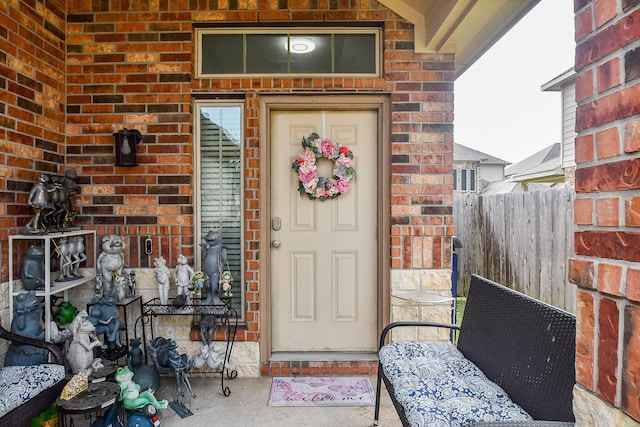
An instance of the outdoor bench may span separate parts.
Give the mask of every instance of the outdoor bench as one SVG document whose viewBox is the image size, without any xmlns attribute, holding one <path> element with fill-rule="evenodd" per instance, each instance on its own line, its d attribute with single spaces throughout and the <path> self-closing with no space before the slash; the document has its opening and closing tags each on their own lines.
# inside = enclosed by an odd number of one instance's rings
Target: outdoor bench
<svg viewBox="0 0 640 427">
<path fill-rule="evenodd" d="M 6 366 L 0 370 L 0 426 L 20 426 L 29 425 L 31 419 L 39 414 L 50 406 L 60 394 L 66 382 L 65 375 L 65 365 L 64 354 L 55 344 L 9 332 L 0 325 L 0 338 L 14 343 L 45 348 L 54 356 L 54 363 L 50 363 L 30 366 Z"/>
<path fill-rule="evenodd" d="M 380 335 L 379 358 L 374 424 L 378 424 L 382 380 L 385 385 L 404 427 L 428 427 L 473 425 L 478 426 L 548 426 L 573 425 L 572 392 L 575 382 L 575 342 L 576 324 L 574 315 L 510 289 L 477 275 L 473 274 L 461 325 L 426 322 L 395 322 L 386 326 Z M 458 330 L 457 346 L 450 343 L 440 344 L 417 341 L 403 341 L 387 343 L 389 331 L 402 327 L 432 327 Z"/>
</svg>

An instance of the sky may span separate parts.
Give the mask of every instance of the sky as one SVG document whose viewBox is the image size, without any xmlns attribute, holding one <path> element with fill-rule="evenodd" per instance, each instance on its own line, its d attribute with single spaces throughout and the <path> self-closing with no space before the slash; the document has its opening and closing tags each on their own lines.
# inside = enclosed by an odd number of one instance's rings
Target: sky
<svg viewBox="0 0 640 427">
<path fill-rule="evenodd" d="M 573 0 L 542 0 L 521 20 L 455 81 L 454 141 L 458 143 L 512 163 L 516 163 L 552 144 L 561 141 L 561 103 L 560 92 L 543 92 L 540 87 L 574 66 L 575 43 L 574 39 Z"/>
</svg>

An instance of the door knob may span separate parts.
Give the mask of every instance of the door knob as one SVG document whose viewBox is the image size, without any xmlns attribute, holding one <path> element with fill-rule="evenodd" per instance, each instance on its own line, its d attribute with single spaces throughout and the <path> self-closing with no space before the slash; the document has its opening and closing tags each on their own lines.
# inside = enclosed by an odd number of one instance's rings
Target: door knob
<svg viewBox="0 0 640 427">
<path fill-rule="evenodd" d="M 272 240 L 271 245 L 271 246 L 275 248 L 279 248 L 281 246 L 281 242 L 278 240 Z"/>
</svg>

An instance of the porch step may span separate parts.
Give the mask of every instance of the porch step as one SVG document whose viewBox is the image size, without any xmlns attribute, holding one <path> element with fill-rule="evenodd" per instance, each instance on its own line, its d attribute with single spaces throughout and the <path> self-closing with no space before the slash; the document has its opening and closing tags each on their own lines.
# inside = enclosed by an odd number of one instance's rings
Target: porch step
<svg viewBox="0 0 640 427">
<path fill-rule="evenodd" d="M 269 361 L 261 366 L 261 376 L 330 376 L 377 375 L 378 361 L 376 353 L 362 352 L 279 352 L 273 354 Z"/>
</svg>

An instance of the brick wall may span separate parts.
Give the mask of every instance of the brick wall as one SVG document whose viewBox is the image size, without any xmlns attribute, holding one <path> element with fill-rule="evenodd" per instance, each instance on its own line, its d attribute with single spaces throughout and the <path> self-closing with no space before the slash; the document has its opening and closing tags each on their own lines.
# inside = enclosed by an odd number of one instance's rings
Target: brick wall
<svg viewBox="0 0 640 427">
<path fill-rule="evenodd" d="M 618 426 L 630 421 L 615 411 L 616 407 L 634 419 L 640 421 L 640 308 L 640 221 L 638 191 L 640 187 L 639 101 L 640 97 L 640 25 L 640 2 L 636 0 L 575 0 L 577 45 L 575 63 L 577 74 L 576 99 L 578 103 L 576 126 L 576 154 L 575 249 L 576 257 L 570 260 L 570 281 L 578 286 L 578 323 L 576 373 L 579 388 L 576 397 L 578 424 L 606 425 L 600 421 L 606 419 Z M 587 394 L 596 395 L 603 404 L 594 404 Z"/>
<path fill-rule="evenodd" d="M 64 11 L 63 1 L 15 2 L 0 4 L 1 20 L 10 24 L 0 35 L 9 40 L 9 46 L 27 44 L 29 55 L 2 51 L 4 76 L 15 56 L 25 63 L 30 58 L 45 56 L 35 46 L 58 53 L 56 68 L 43 63 L 42 69 L 34 68 L 33 84 L 42 86 L 40 92 L 58 102 L 48 102 L 41 120 L 30 120 L 28 129 L 16 129 L 14 138 L 6 138 L 11 123 L 49 99 L 39 95 L 33 105 L 21 105 L 14 86 L 21 77 L 3 78 L 0 96 L 9 117 L 0 127 L 6 147 L 17 155 L 13 158 L 4 157 L 0 211 L 12 217 L 1 227 L 3 265 L 2 280 L 6 280 L 6 236 L 28 221 L 31 214 L 23 204 L 39 171 L 77 170 L 80 193 L 76 200 L 79 226 L 96 229 L 99 235 L 117 233 L 127 237 L 128 251 L 127 267 L 148 268 L 159 254 L 172 261 L 181 253 L 191 257 L 199 241 L 194 241 L 192 102 L 195 96 L 242 96 L 245 103 L 245 212 L 248 321 L 245 339 L 256 340 L 258 335 L 259 254 L 256 246 L 260 238 L 258 181 L 260 168 L 258 123 L 260 94 L 323 93 L 389 93 L 392 105 L 391 166 L 391 268 L 396 269 L 445 269 L 450 267 L 449 239 L 453 232 L 451 216 L 453 89 L 453 55 L 414 54 L 412 26 L 372 0 L 346 1 L 310 0 L 261 1 L 123 2 L 68 1 Z M 194 79 L 194 23 L 239 23 L 248 25 L 289 23 L 342 25 L 356 21 L 384 25 L 384 75 L 380 78 L 252 78 Z M 114 133 L 124 128 L 141 130 L 144 141 L 137 147 L 139 167 L 114 167 Z M 24 42 L 16 29 L 22 17 L 36 21 L 38 30 Z M 145 256 L 141 245 L 148 235 L 153 241 L 154 253 Z M 40 131 L 43 149 L 32 150 Z M 53 123 L 57 124 L 57 133 L 42 130 Z M 61 81 L 50 90 L 52 75 Z M 32 159 L 47 158 L 44 165 Z M 15 189 L 6 186 L 17 181 Z"/>
<path fill-rule="evenodd" d="M 64 172 L 65 136 L 65 12 L 61 2 L 49 1 L 39 2 L 36 10 L 35 2 L 9 1 L 0 2 L 0 212 L 0 282 L 8 278 L 8 256 L 7 245 L 9 233 L 15 233 L 18 227 L 25 225 L 32 211 L 26 206 L 29 193 L 39 174 L 58 174 Z"/>
</svg>

